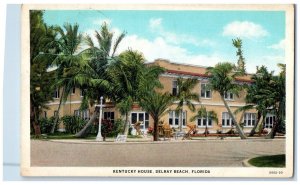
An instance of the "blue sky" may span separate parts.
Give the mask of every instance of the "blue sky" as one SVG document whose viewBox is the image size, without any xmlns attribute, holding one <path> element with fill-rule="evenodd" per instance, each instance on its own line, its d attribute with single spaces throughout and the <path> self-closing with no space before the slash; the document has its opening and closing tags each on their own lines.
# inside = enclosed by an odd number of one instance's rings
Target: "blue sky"
<svg viewBox="0 0 300 185">
<path fill-rule="evenodd" d="M 257 65 L 264 65 L 278 73 L 277 63 L 285 63 L 285 53 L 284 49 L 285 43 L 285 13 L 278 11 L 172 11 L 148 11 L 128 10 L 116 11 L 86 10 L 82 11 L 68 10 L 46 10 L 44 16 L 45 22 L 50 25 L 58 25 L 62 26 L 65 22 L 74 23 L 78 23 L 81 32 L 93 36 L 95 30 L 99 30 L 102 23 L 106 21 L 114 32 L 117 35 L 124 31 L 127 33 L 118 50 L 119 53 L 129 48 L 139 51 L 143 53 L 147 61 L 152 61 L 158 58 L 162 58 L 170 60 L 174 62 L 192 64 L 206 66 L 213 66 L 217 63 L 226 61 L 233 62 L 237 62 L 236 50 L 232 45 L 232 39 L 239 37 L 243 40 L 243 48 L 247 72 L 255 73 Z"/>
</svg>

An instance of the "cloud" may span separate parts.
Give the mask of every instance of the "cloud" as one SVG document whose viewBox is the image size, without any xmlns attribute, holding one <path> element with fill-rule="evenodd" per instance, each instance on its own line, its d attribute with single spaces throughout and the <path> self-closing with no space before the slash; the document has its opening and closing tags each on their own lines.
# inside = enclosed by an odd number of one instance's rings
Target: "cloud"
<svg viewBox="0 0 300 185">
<path fill-rule="evenodd" d="M 215 45 L 215 42 L 211 41 L 213 40 L 205 39 L 201 40 L 191 35 L 176 33 L 165 29 L 162 24 L 162 18 L 152 18 L 149 20 L 149 24 L 150 30 L 151 31 L 158 36 L 162 37 L 164 38 L 166 42 L 173 44 L 179 45 L 180 44 L 191 44 L 198 47 L 201 47 L 206 46 L 204 47 L 210 46 L 210 47 Z"/>
<path fill-rule="evenodd" d="M 236 21 L 232 22 L 223 27 L 223 36 L 246 37 L 244 38 L 258 38 L 263 37 L 268 35 L 268 33 L 261 25 L 253 23 L 253 22 L 246 21 L 240 22 L 242 21 Z"/>
<path fill-rule="evenodd" d="M 277 50 L 284 50 L 285 48 L 285 39 L 280 40 L 278 43 L 268 46 L 268 48 L 269 48 Z"/>
<path fill-rule="evenodd" d="M 188 50 L 177 45 L 171 44 L 166 41 L 164 37 L 158 37 L 151 41 L 147 39 L 140 37 L 136 35 L 127 35 L 121 43 L 117 51 L 118 54 L 128 49 L 137 50 L 143 53 L 146 60 L 150 62 L 156 59 L 161 58 L 167 59 L 174 62 L 180 63 L 193 64 L 205 66 L 212 66 L 216 64 L 222 60 L 217 55 L 206 55 L 202 54 L 196 55 L 191 55 Z"/>
</svg>

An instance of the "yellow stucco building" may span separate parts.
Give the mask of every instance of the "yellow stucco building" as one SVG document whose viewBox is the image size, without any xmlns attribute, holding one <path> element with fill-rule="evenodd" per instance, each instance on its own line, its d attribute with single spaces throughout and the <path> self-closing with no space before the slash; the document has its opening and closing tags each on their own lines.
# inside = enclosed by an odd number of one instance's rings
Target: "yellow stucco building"
<svg viewBox="0 0 300 185">
<path fill-rule="evenodd" d="M 226 132 L 232 128 L 232 121 L 223 103 L 219 94 L 206 88 L 209 76 L 205 75 L 206 67 L 186 64 L 180 64 L 161 59 L 158 59 L 148 65 L 158 65 L 166 69 L 166 72 L 160 75 L 159 79 L 165 88 L 159 91 L 165 92 L 176 93 L 177 89 L 176 79 L 179 77 L 186 78 L 197 78 L 199 82 L 192 91 L 198 93 L 200 98 L 200 102 L 193 102 L 197 110 L 203 105 L 208 111 L 212 110 L 217 113 L 218 123 L 206 117 L 196 119 L 194 122 L 197 126 L 198 133 L 204 133 L 206 125 L 210 133 L 216 133 L 218 129 L 223 132 Z M 91 107 L 84 111 L 79 111 L 80 106 L 83 95 L 83 91 L 75 87 L 67 100 L 62 106 L 60 110 L 60 116 L 69 115 L 76 115 L 88 120 L 93 113 L 95 107 Z M 145 131 L 150 127 L 153 127 L 153 121 L 147 112 L 143 111 L 138 105 L 134 105 L 129 114 L 129 120 L 131 124 L 135 123 L 137 121 L 142 121 L 141 129 Z M 236 116 L 237 121 L 243 120 L 244 124 L 244 132 L 250 132 L 257 119 L 257 113 L 255 109 L 242 113 L 238 113 Z M 238 108 L 246 105 L 245 100 L 246 92 L 243 91 L 237 96 L 231 93 L 226 93 L 224 98 L 227 101 L 233 112 Z M 174 112 L 177 106 L 176 100 L 169 108 L 169 112 L 162 117 L 162 121 L 170 124 L 171 127 L 178 128 L 179 126 L 179 120 L 180 116 Z M 104 104 L 103 113 L 103 118 L 114 120 L 121 117 L 121 115 L 115 107 L 111 104 Z M 55 101 L 48 103 L 49 109 L 44 111 L 44 116 L 51 116 L 55 115 L 59 104 L 59 99 L 60 95 L 58 89 L 53 95 Z M 187 123 L 191 122 L 190 119 L 197 113 L 191 111 L 184 105 L 182 116 L 183 129 L 185 129 Z M 263 125 L 267 128 L 271 128 L 275 118 L 271 115 L 267 115 Z M 251 75 L 246 75 L 236 79 L 236 83 L 251 83 Z M 59 131 L 64 131 L 64 127 L 62 123 L 59 127 Z"/>
</svg>

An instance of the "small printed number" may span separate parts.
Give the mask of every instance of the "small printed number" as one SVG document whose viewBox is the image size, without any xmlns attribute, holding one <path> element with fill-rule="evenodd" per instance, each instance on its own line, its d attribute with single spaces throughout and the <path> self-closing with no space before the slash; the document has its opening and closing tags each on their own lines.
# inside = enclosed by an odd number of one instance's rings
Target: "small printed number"
<svg viewBox="0 0 300 185">
<path fill-rule="evenodd" d="M 283 174 L 283 171 L 269 171 L 269 174 Z"/>
</svg>

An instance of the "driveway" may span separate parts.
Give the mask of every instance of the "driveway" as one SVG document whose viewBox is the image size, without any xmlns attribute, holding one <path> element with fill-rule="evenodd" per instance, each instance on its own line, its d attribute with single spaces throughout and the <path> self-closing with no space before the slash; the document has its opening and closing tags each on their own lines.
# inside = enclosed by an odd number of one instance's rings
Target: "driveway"
<svg viewBox="0 0 300 185">
<path fill-rule="evenodd" d="M 89 141 L 83 142 L 79 142 L 75 140 L 56 141 L 36 140 L 31 140 L 31 166 L 54 167 L 104 167 L 122 166 L 139 167 L 147 166 L 150 167 L 241 167 L 243 159 L 263 155 L 285 154 L 285 139 L 276 139 L 272 140 L 260 139 L 254 139 L 240 140 L 235 139 L 233 140 L 210 140 L 182 141 L 172 142 L 168 141 L 158 142 L 117 143 L 109 142 L 101 143 Z"/>
</svg>

